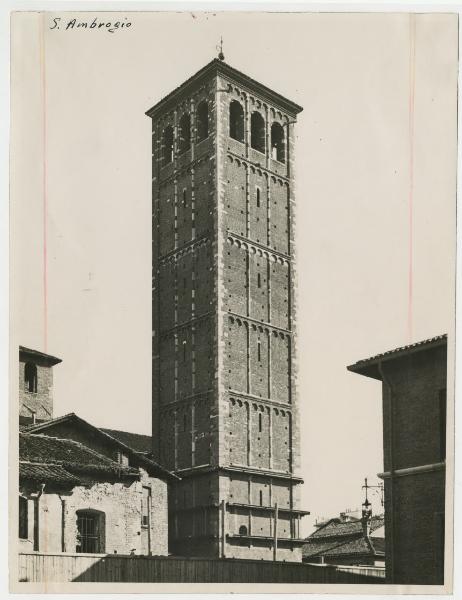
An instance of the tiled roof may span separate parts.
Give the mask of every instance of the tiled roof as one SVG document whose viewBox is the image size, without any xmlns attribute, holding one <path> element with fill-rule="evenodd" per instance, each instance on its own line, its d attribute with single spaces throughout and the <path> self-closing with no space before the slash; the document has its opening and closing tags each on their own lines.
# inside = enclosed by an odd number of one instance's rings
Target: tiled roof
<svg viewBox="0 0 462 600">
<path fill-rule="evenodd" d="M 135 451 L 148 454 L 152 451 L 152 438 L 150 435 L 146 435 L 135 433 L 104 428 L 99 429 L 114 438 L 130 447 Z"/>
<path fill-rule="evenodd" d="M 316 538 L 317 539 L 335 537 L 350 536 L 361 535 L 363 530 L 361 520 L 342 522 L 338 519 L 332 519 L 326 523 L 326 524 L 315 531 L 309 536 L 309 540 Z M 372 516 L 371 525 L 371 532 L 383 526 L 384 522 L 383 516 L 379 515 Z"/>
<path fill-rule="evenodd" d="M 143 467 L 149 474 L 164 480 L 179 480 L 180 478 L 147 456 L 145 452 L 141 452 L 136 450 L 120 439 L 112 435 L 111 430 L 99 428 L 86 421 L 74 413 L 67 414 L 50 420 L 45 422 L 30 426 L 27 431 L 32 434 L 41 433 L 50 435 L 55 425 L 59 425 L 63 423 L 71 423 L 90 433 L 92 437 L 98 436 L 107 443 L 113 444 L 117 449 L 129 455 L 131 464 Z M 142 434 L 128 434 L 128 432 L 117 432 L 124 434 L 137 436 Z M 137 443 L 141 443 L 139 439 Z"/>
<path fill-rule="evenodd" d="M 23 346 L 19 346 L 19 353 L 24 354 L 29 357 L 38 359 L 49 364 L 49 366 L 52 366 L 62 362 L 62 360 L 54 356 L 32 349 Z"/>
<path fill-rule="evenodd" d="M 420 351 L 447 344 L 447 334 L 443 334 L 411 344 L 399 347 L 373 356 L 365 359 L 360 360 L 353 364 L 347 367 L 348 370 L 378 379 L 381 378 L 374 368 L 375 364 L 383 360 L 388 360 L 396 358 Z"/>
<path fill-rule="evenodd" d="M 320 555 L 324 555 L 328 551 L 345 543 L 344 541 L 334 540 L 326 541 L 328 540 L 312 540 L 308 538 L 302 549 L 303 557 L 312 557 Z"/>
<path fill-rule="evenodd" d="M 55 483 L 76 485 L 80 483 L 80 479 L 67 471 L 60 465 L 24 462 L 20 461 L 19 464 L 19 474 L 20 480 L 31 480 L 44 483 L 55 482 Z"/>
<path fill-rule="evenodd" d="M 213 73 L 217 73 L 229 77 L 242 85 L 257 88 L 258 92 L 266 99 L 290 113 L 295 115 L 303 110 L 302 107 L 271 89 L 258 82 L 254 79 L 232 67 L 225 62 L 217 59 L 214 59 L 168 94 L 147 111 L 144 113 L 152 118 L 160 109 L 165 110 L 183 94 L 191 88 L 191 85 L 197 84 L 202 81 Z"/>
<path fill-rule="evenodd" d="M 39 468 L 33 469 L 26 465 L 32 463 L 45 469 L 42 474 L 47 477 L 52 477 L 53 473 L 57 475 L 56 483 L 63 483 L 64 472 L 68 477 L 77 476 L 79 482 L 89 479 L 81 476 L 91 474 L 94 480 L 104 481 L 108 479 L 131 477 L 139 477 L 139 471 L 128 467 L 124 467 L 78 442 L 72 440 L 27 433 L 19 433 L 19 458 L 24 467 L 23 472 L 23 478 L 28 473 L 33 473 L 34 477 L 39 475 Z M 67 483 L 72 483 L 70 478 Z M 57 466 L 62 468 L 56 470 Z"/>
<path fill-rule="evenodd" d="M 308 538 L 307 543 L 303 546 L 302 553 L 304 558 L 323 556 L 333 558 L 333 557 L 349 555 L 371 555 L 384 554 L 384 542 L 383 538 L 370 538 L 368 543 L 363 536 L 353 539 L 349 539 L 342 541 L 335 541 L 328 542 L 324 540 L 319 541 Z"/>
</svg>

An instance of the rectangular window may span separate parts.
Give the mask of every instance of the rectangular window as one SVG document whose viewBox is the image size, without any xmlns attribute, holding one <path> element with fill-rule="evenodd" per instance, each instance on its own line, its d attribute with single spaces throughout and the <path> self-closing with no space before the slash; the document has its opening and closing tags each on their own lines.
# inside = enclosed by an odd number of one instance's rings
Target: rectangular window
<svg viewBox="0 0 462 600">
<path fill-rule="evenodd" d="M 79 510 L 77 513 L 77 527 L 78 533 L 77 537 L 76 552 L 81 553 L 100 553 L 104 552 L 104 514 L 97 511 L 89 510 Z"/>
<path fill-rule="evenodd" d="M 19 496 L 19 539 L 28 539 L 28 502 L 26 498 Z"/>
<path fill-rule="evenodd" d="M 439 422 L 440 444 L 440 460 L 446 460 L 446 430 L 447 410 L 446 389 L 442 389 L 439 393 Z"/>
<path fill-rule="evenodd" d="M 260 340 L 257 344 L 257 349 L 258 361 L 261 361 L 261 345 Z"/>
<path fill-rule="evenodd" d="M 256 202 L 258 209 L 260 206 L 261 193 L 260 188 L 257 187 L 256 190 Z"/>
<path fill-rule="evenodd" d="M 150 523 L 150 516 L 151 494 L 151 488 L 143 486 L 142 491 L 142 512 L 141 510 L 142 521 L 141 523 L 142 527 L 148 528 Z"/>
<path fill-rule="evenodd" d="M 261 288 L 261 277 L 260 273 L 258 273 L 257 278 L 257 284 L 258 288 Z"/>
</svg>

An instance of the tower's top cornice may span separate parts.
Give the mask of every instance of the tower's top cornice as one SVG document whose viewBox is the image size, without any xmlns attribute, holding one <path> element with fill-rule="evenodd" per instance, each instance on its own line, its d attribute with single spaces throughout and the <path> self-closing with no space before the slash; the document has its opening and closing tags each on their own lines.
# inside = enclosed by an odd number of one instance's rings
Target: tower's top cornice
<svg viewBox="0 0 462 600">
<path fill-rule="evenodd" d="M 218 59 L 214 59 L 148 110 L 145 114 L 153 118 L 161 112 L 166 111 L 199 84 L 207 80 L 213 75 L 222 75 L 229 78 L 239 85 L 253 91 L 268 102 L 294 116 L 303 110 L 301 106 L 295 103 L 255 80 L 247 75 L 232 67 L 223 61 Z"/>
</svg>

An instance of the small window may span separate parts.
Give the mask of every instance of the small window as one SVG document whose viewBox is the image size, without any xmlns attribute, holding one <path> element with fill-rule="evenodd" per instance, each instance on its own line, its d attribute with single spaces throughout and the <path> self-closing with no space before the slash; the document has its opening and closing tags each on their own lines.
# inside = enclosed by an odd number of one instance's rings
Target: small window
<svg viewBox="0 0 462 600">
<path fill-rule="evenodd" d="M 245 525 L 241 525 L 239 528 L 239 535 L 246 536 L 247 536 L 248 532 L 247 527 Z"/>
<path fill-rule="evenodd" d="M 163 161 L 163 166 L 167 165 L 173 161 L 173 143 L 174 139 L 172 126 L 167 126 L 164 131 L 162 139 Z"/>
<path fill-rule="evenodd" d="M 256 190 L 256 204 L 259 209 L 260 205 L 261 193 L 260 188 L 257 187 Z"/>
<path fill-rule="evenodd" d="M 187 191 L 185 187 L 182 192 L 182 201 L 184 206 L 187 206 Z"/>
<path fill-rule="evenodd" d="M 261 277 L 260 273 L 258 273 L 257 278 L 257 282 L 258 288 L 261 288 Z"/>
<path fill-rule="evenodd" d="M 199 142 L 207 138 L 209 134 L 208 127 L 208 105 L 206 101 L 199 102 L 197 109 L 197 141 Z"/>
<path fill-rule="evenodd" d="M 24 375 L 25 386 L 25 390 L 32 393 L 37 393 L 37 366 L 33 363 L 29 362 L 25 364 Z"/>
<path fill-rule="evenodd" d="M 258 361 L 261 361 L 261 344 L 259 340 L 257 344 L 257 349 Z"/>
<path fill-rule="evenodd" d="M 148 528 L 150 524 L 150 517 L 151 495 L 151 488 L 143 486 L 142 491 L 142 501 L 141 518 L 142 516 L 141 525 L 144 528 Z"/>
<path fill-rule="evenodd" d="M 77 510 L 77 537 L 76 552 L 81 553 L 105 553 L 105 514 L 96 510 Z"/>
<path fill-rule="evenodd" d="M 263 414 L 259 413 L 259 432 L 262 432 L 262 415 Z"/>
<path fill-rule="evenodd" d="M 229 115 L 229 122 L 230 128 L 229 133 L 230 137 L 240 142 L 244 142 L 244 113 L 242 105 L 238 101 L 233 100 L 230 104 Z"/>
<path fill-rule="evenodd" d="M 259 498 L 260 506 L 263 506 L 263 493 L 261 489 L 259 492 Z"/>
<path fill-rule="evenodd" d="M 285 162 L 285 141 L 284 130 L 282 126 L 278 123 L 274 122 L 271 127 L 271 155 L 273 159 L 283 163 Z"/>
<path fill-rule="evenodd" d="M 186 341 L 183 341 L 183 362 L 187 361 L 186 360 Z"/>
<path fill-rule="evenodd" d="M 265 123 L 264 119 L 260 113 L 254 112 L 251 116 L 251 147 L 259 152 L 264 153 L 265 151 Z"/>
<path fill-rule="evenodd" d="M 180 119 L 179 124 L 179 153 L 181 154 L 189 150 L 191 146 L 191 122 L 189 114 L 185 113 Z"/>
<path fill-rule="evenodd" d="M 19 496 L 19 539 L 28 539 L 28 503 L 27 499 L 22 496 Z"/>
</svg>

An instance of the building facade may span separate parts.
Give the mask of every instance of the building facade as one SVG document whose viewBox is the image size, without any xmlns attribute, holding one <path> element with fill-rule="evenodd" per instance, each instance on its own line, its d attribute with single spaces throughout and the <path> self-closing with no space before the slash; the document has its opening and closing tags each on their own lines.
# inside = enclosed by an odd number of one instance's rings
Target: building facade
<svg viewBox="0 0 462 600">
<path fill-rule="evenodd" d="M 300 519 L 304 512 L 299 509 L 299 430 L 295 377 L 296 346 L 294 212 L 294 124 L 301 107 L 219 60 L 214 60 L 145 113 L 152 119 L 153 307 L 153 434 L 155 458 L 182 478 L 174 488 L 171 509 L 171 550 L 177 554 L 292 560 L 301 560 Z"/>
<path fill-rule="evenodd" d="M 61 359 L 20 345 L 19 350 L 19 418 L 20 424 L 25 424 L 38 422 L 47 420 L 53 418 L 53 367 L 57 364 L 62 363 Z"/>
<path fill-rule="evenodd" d="M 167 477 L 160 478 L 152 473 L 151 469 L 136 467 L 129 463 L 123 465 L 81 443 L 44 434 L 20 433 L 19 488 L 19 552 L 106 554 L 117 554 L 168 555 L 168 484 Z"/>
<path fill-rule="evenodd" d="M 59 359 L 37 351 L 20 347 L 19 487 L 18 523 L 19 524 L 19 552 L 59 553 L 168 555 L 168 488 L 179 478 L 152 460 L 151 437 L 123 431 L 99 429 L 73 413 L 53 419 L 52 370 Z"/>
<path fill-rule="evenodd" d="M 447 336 L 443 335 L 360 361 L 348 367 L 350 371 L 382 381 L 383 420 L 384 473 L 378 475 L 384 479 L 385 493 L 386 568 L 388 582 L 400 584 L 444 584 L 445 496 L 446 424 L 447 352 Z"/>
</svg>

